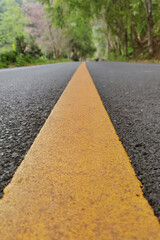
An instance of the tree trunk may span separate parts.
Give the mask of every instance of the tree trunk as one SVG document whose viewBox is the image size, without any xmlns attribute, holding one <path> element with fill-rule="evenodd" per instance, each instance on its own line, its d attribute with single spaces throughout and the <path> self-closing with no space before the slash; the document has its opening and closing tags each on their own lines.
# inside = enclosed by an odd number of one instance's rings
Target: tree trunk
<svg viewBox="0 0 160 240">
<path fill-rule="evenodd" d="M 54 51 L 56 59 L 57 60 L 61 59 L 60 58 L 60 53 L 59 48 L 58 50 L 55 46 L 54 48 Z"/>
<path fill-rule="evenodd" d="M 137 32 L 136 25 L 133 25 L 133 32 L 135 40 L 137 45 L 140 46 L 142 45 L 142 42 L 140 37 Z"/>
<path fill-rule="evenodd" d="M 107 45 L 108 57 L 110 54 L 111 45 L 110 42 L 109 37 L 107 37 Z"/>
<path fill-rule="evenodd" d="M 54 37 L 52 33 L 52 29 L 51 31 L 52 26 L 51 23 L 48 22 L 48 27 L 50 35 L 52 46 L 52 52 L 54 57 L 55 51 L 54 50 L 55 46 L 54 41 Z"/>
<path fill-rule="evenodd" d="M 124 48 L 125 56 L 128 56 L 128 33 L 126 28 L 124 36 Z"/>
<path fill-rule="evenodd" d="M 108 25 L 106 28 L 106 37 L 107 47 L 106 45 L 107 49 L 107 53 L 109 57 L 110 54 L 111 45 L 110 40 L 110 33 Z"/>
<path fill-rule="evenodd" d="M 149 56 L 152 57 L 154 52 L 154 48 L 153 33 L 153 24 L 152 9 L 152 0 L 144 0 L 144 4 L 146 12 L 147 19 L 148 33 L 148 46 Z"/>
<path fill-rule="evenodd" d="M 133 49 L 133 54 L 135 54 L 136 50 L 137 47 L 141 47 L 141 41 L 140 36 L 138 36 L 137 30 L 136 28 L 134 15 L 132 13 L 131 17 L 132 25 L 131 23 L 130 30 L 130 36 L 131 46 Z"/>
</svg>

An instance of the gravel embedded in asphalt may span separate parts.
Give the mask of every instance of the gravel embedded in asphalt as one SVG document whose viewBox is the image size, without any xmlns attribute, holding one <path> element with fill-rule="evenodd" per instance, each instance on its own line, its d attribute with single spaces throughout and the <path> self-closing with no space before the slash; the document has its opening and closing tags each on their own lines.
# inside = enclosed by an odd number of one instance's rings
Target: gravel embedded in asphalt
<svg viewBox="0 0 160 240">
<path fill-rule="evenodd" d="M 39 66 L 8 69 L 0 70 L 0 197 L 3 197 L 3 189 L 10 181 L 15 171 L 20 164 L 33 142 L 60 96 L 80 63 L 63 63 L 59 64 L 55 64 Z"/>
<path fill-rule="evenodd" d="M 136 173 L 143 185 L 144 194 L 155 211 L 156 216 L 160 217 L 160 96 L 160 64 L 149 64 L 123 63 L 89 62 L 87 65 L 93 79 L 105 106 L 110 116 L 114 126 L 131 160 Z M 60 96 L 75 71 L 80 63 L 63 63 L 65 64 L 46 65 L 34 67 L 28 67 L 12 69 L 0 70 L 0 197 L 3 197 L 3 189 L 10 181 L 15 171 L 21 162 Z"/>
<path fill-rule="evenodd" d="M 156 216 L 160 219 L 160 64 L 129 63 L 107 62 L 88 62 L 87 65 L 105 107 L 119 136 L 120 140 L 125 148 L 127 153 L 131 159 L 132 165 L 138 177 L 142 184 L 144 195 L 154 210 Z"/>
</svg>

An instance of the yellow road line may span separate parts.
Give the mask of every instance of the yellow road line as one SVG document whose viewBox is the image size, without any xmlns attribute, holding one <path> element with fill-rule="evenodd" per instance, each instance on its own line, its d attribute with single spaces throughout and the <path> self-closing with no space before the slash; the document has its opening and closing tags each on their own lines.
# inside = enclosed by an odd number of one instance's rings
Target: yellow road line
<svg viewBox="0 0 160 240">
<path fill-rule="evenodd" d="M 4 198 L 0 202 L 0 240 L 93 240 L 128 240 L 132 239 L 145 240 L 156 240 L 160 239 L 160 225 L 151 208 L 143 196 L 140 185 L 130 164 L 129 159 L 120 141 L 106 112 L 86 67 L 84 62 L 79 68 L 72 79 L 58 102 L 52 112 L 21 165 L 18 169 L 11 182 L 5 190 Z"/>
</svg>

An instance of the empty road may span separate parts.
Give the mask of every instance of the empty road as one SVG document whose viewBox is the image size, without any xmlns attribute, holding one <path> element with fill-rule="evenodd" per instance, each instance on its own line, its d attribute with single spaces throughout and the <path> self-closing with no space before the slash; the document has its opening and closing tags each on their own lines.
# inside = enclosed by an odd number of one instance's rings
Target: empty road
<svg viewBox="0 0 160 240">
<path fill-rule="evenodd" d="M 28 67 L 0 70 L 0 196 L 3 197 L 3 189 L 10 181 L 15 171 L 23 159 L 50 113 L 69 81 L 79 65 L 79 63 L 64 63 L 60 64 L 56 64 L 30 67 Z"/>
<path fill-rule="evenodd" d="M 104 105 L 108 112 L 119 137 L 131 160 L 132 165 L 137 175 L 143 186 L 143 191 L 145 196 L 153 208 L 160 220 L 160 64 L 154 64 L 132 63 L 100 62 L 98 63 L 88 63 L 87 65 Z"/>
<path fill-rule="evenodd" d="M 155 211 L 156 216 L 160 217 L 160 120 L 160 65 L 156 64 L 126 63 L 88 62 L 87 65 L 98 91 L 109 114 L 116 130 L 125 148 L 137 175 L 143 185 L 144 194 Z M 58 99 L 80 63 L 63 63 L 60 64 L 4 70 L 0 70 L 0 165 L 0 181 L 1 197 L 3 194 L 3 189 L 9 182 L 24 156 L 30 147 Z"/>
</svg>

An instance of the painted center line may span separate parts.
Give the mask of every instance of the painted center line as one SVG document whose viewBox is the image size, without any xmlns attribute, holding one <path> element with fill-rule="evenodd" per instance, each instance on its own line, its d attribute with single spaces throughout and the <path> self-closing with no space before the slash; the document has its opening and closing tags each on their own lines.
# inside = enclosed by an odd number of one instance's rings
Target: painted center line
<svg viewBox="0 0 160 240">
<path fill-rule="evenodd" d="M 0 240 L 30 240 L 34 239 L 55 240 L 64 240 L 68 239 L 79 240 L 122 240 L 136 239 L 153 240 L 160 239 L 160 225 L 151 208 L 143 196 L 142 190 L 129 161 L 129 159 L 116 133 L 108 115 L 105 110 L 87 69 L 84 62 L 79 68 L 75 74 L 59 100 L 25 158 L 15 174 L 11 182 L 7 187 L 3 198 L 0 202 Z"/>
</svg>

